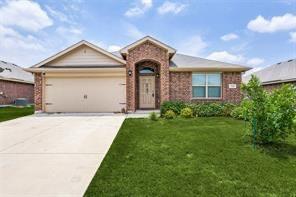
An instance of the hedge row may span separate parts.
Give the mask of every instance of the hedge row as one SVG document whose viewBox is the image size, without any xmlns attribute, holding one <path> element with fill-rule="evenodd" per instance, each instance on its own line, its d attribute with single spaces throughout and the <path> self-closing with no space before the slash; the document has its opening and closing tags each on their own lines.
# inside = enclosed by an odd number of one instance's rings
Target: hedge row
<svg viewBox="0 0 296 197">
<path fill-rule="evenodd" d="M 165 116 L 164 115 L 168 110 L 172 110 L 176 115 L 180 115 L 182 109 L 187 108 L 187 107 L 191 109 L 193 113 L 193 116 L 198 117 L 209 117 L 226 116 L 230 116 L 232 115 L 232 111 L 236 108 L 236 105 L 228 103 L 203 103 L 199 104 L 187 103 L 179 101 L 165 101 L 161 106 L 160 110 L 161 116 Z"/>
</svg>

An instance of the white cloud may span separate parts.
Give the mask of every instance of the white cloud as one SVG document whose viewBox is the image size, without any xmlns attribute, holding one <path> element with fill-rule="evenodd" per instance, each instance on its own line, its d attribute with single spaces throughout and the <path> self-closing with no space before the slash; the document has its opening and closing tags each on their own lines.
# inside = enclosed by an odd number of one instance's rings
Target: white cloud
<svg viewBox="0 0 296 197">
<path fill-rule="evenodd" d="M 240 54 L 235 54 L 225 51 L 215 51 L 217 52 L 212 52 L 211 54 L 207 56 L 208 59 L 225 62 L 231 63 L 238 64 L 248 65 L 253 67 L 257 67 L 263 64 L 265 61 L 264 59 L 256 57 L 254 58 L 246 58 L 244 55 Z"/>
<path fill-rule="evenodd" d="M 262 62 L 263 64 L 265 60 L 261 58 L 253 58 L 249 59 L 246 63 L 247 65 L 254 66 L 258 66 L 262 64 Z"/>
<path fill-rule="evenodd" d="M 158 13 L 161 14 L 165 14 L 170 13 L 177 14 L 184 10 L 187 6 L 186 4 L 177 3 L 175 2 L 166 1 L 159 7 L 158 8 Z"/>
<path fill-rule="evenodd" d="M 288 41 L 295 43 L 296 43 L 296 32 L 290 32 L 290 40 Z"/>
<path fill-rule="evenodd" d="M 63 22 L 72 23 L 72 22 L 68 17 L 67 15 L 62 12 L 59 11 L 54 9 L 49 6 L 46 6 L 46 8 L 51 16 L 58 19 L 59 20 Z"/>
<path fill-rule="evenodd" d="M 221 38 L 221 40 L 225 41 L 229 41 L 238 39 L 240 37 L 238 35 L 233 33 L 228 33 L 230 34 L 223 35 Z"/>
<path fill-rule="evenodd" d="M 48 16 L 46 12 L 41 8 L 39 4 L 32 1 L 17 1 L 14 0 L 10 1 L 6 1 L 8 2 L 0 7 L 0 25 L 5 26 L 14 26 L 22 28 L 25 30 L 35 32 L 40 30 L 53 24 L 53 22 Z"/>
<path fill-rule="evenodd" d="M 178 48 L 180 52 L 185 54 L 188 55 L 197 56 L 201 56 L 201 55 L 203 51 L 208 45 L 202 38 L 202 37 L 198 35 L 194 35 L 196 36 L 193 36 L 188 39 L 183 41 Z"/>
<path fill-rule="evenodd" d="M 119 50 L 123 47 L 116 45 L 112 45 L 108 46 L 107 50 L 110 52 L 120 51 Z"/>
<path fill-rule="evenodd" d="M 288 13 L 284 14 L 286 15 L 280 16 L 275 16 L 273 17 L 269 20 L 260 15 L 255 19 L 250 21 L 247 26 L 250 30 L 261 33 L 270 33 L 278 31 L 282 31 L 287 30 L 296 29 L 296 16 L 292 14 Z"/>
<path fill-rule="evenodd" d="M 128 35 L 131 39 L 136 40 L 137 40 L 145 36 L 146 35 L 142 32 L 135 26 L 131 24 L 128 23 L 126 24 L 125 25 L 127 37 Z"/>
<path fill-rule="evenodd" d="M 46 50 L 44 47 L 45 45 L 37 38 L 31 35 L 27 35 L 27 36 L 22 35 L 11 28 L 0 25 L 0 59 L 10 61 L 19 65 L 24 66 L 29 66 L 36 62 L 40 55 L 41 54 Z M 37 55 L 32 55 L 35 54 Z"/>
<path fill-rule="evenodd" d="M 140 0 L 140 1 L 136 3 L 136 5 L 129 9 L 125 12 L 125 16 L 130 17 L 138 16 L 144 14 L 147 10 L 151 8 L 153 4 L 152 0 Z"/>
<path fill-rule="evenodd" d="M 241 55 L 232 54 L 226 51 L 217 51 L 215 52 L 214 52 L 207 56 L 208 59 L 220 61 L 224 62 L 235 63 L 243 63 L 245 60 L 245 58 Z"/>
<path fill-rule="evenodd" d="M 83 31 L 81 28 L 73 27 L 69 27 L 61 26 L 62 27 L 58 27 L 56 30 L 57 34 L 58 32 L 59 34 L 64 36 L 67 37 L 70 35 L 68 34 L 80 35 L 84 32 Z"/>
</svg>

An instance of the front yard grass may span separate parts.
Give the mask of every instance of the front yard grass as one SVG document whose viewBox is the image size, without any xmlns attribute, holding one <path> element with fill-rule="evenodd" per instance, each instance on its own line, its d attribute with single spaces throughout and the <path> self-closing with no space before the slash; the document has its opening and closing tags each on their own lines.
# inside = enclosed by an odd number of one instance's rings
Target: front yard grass
<svg viewBox="0 0 296 197">
<path fill-rule="evenodd" d="M 258 147 L 255 151 L 245 135 L 244 122 L 227 118 L 198 118 L 194 119 L 181 119 L 152 121 L 148 119 L 126 119 L 109 151 L 84 195 L 89 197 L 96 196 L 194 196 L 198 195 L 203 196 L 296 196 L 296 137 L 291 135 L 286 144 L 281 144 L 270 147 Z"/>
<path fill-rule="evenodd" d="M 21 108 L 19 108 L 11 106 L 12 107 L 1 107 L 0 110 L 0 122 L 9 120 L 24 116 L 30 115 L 34 113 L 34 108 L 33 106 Z"/>
</svg>

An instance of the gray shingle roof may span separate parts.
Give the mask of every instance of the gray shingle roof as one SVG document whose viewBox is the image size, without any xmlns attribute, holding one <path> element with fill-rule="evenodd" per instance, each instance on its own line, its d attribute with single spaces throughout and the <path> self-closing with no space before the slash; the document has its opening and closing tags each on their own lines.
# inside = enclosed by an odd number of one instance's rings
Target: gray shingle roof
<svg viewBox="0 0 296 197">
<path fill-rule="evenodd" d="M 170 66 L 174 67 L 185 68 L 191 68 L 195 67 L 204 68 L 212 68 L 210 67 L 217 68 L 215 67 L 224 68 L 244 68 L 247 70 L 251 69 L 250 68 L 245 66 L 223 62 L 212 60 L 196 57 L 187 55 L 179 54 L 175 54 L 172 58 L 170 64 Z"/>
<path fill-rule="evenodd" d="M 296 81 L 296 59 L 292 59 L 287 61 L 278 63 L 267 67 L 259 71 L 252 73 L 253 74 L 257 76 L 263 84 L 279 83 L 291 81 Z M 248 82 L 251 77 L 251 74 L 250 74 L 243 77 L 243 82 Z"/>
<path fill-rule="evenodd" d="M 244 70 L 248 70 L 252 68 L 248 68 L 250 67 L 234 64 L 228 63 L 212 60 L 197 57 L 181 54 L 176 53 L 172 58 L 170 62 L 170 65 L 171 67 L 182 68 L 226 68 L 233 69 L 237 68 L 241 68 Z M 122 58 L 122 57 L 119 51 L 114 52 L 112 53 L 117 56 Z"/>
<path fill-rule="evenodd" d="M 30 73 L 25 71 L 20 67 L 12 63 L 9 63 L 4 61 L 0 61 L 0 79 L 2 79 L 12 81 L 17 81 L 21 82 L 32 83 L 34 82 L 33 75 Z"/>
</svg>

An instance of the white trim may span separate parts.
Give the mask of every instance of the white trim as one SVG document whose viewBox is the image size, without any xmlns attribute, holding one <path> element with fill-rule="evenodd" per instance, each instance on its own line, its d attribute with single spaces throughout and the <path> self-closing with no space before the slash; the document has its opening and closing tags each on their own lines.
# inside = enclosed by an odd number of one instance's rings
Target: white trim
<svg viewBox="0 0 296 197">
<path fill-rule="evenodd" d="M 21 83 L 30 84 L 34 84 L 33 80 L 32 82 L 30 81 L 26 81 L 18 79 L 8 78 L 4 78 L 0 77 L 0 80 L 14 82 Z"/>
<path fill-rule="evenodd" d="M 31 67 L 32 68 L 37 68 L 42 66 L 47 63 L 52 61 L 59 57 L 60 57 L 65 54 L 82 45 L 85 45 L 107 56 L 117 61 L 122 64 L 126 64 L 126 61 L 107 51 L 87 41 L 83 40 L 67 48 L 52 56 L 46 59 Z"/>
<path fill-rule="evenodd" d="M 194 73 L 193 71 L 192 76 L 192 85 L 191 83 L 192 92 L 191 99 L 198 99 L 203 100 L 207 99 L 212 100 L 218 100 L 222 99 L 222 73 L 220 72 L 202 72 Z M 217 85 L 208 85 L 208 75 L 212 75 L 210 74 L 219 74 L 220 76 L 220 84 L 219 86 Z M 193 76 L 195 75 L 205 75 L 206 79 L 205 85 L 193 85 Z M 205 97 L 193 97 L 193 87 L 205 87 Z M 220 87 L 220 97 L 208 97 L 208 87 L 216 87 Z"/>
<path fill-rule="evenodd" d="M 149 41 L 163 48 L 168 50 L 168 53 L 173 54 L 177 53 L 175 52 L 177 51 L 173 48 L 153 38 L 149 36 L 147 36 L 143 38 L 125 47 L 120 50 L 120 53 L 125 54 L 127 54 L 129 50 L 147 41 Z"/>
</svg>

